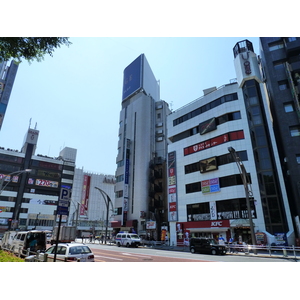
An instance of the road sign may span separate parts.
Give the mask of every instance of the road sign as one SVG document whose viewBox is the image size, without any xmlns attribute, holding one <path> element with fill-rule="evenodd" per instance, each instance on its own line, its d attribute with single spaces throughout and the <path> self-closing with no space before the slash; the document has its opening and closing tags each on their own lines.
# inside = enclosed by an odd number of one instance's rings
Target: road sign
<svg viewBox="0 0 300 300">
<path fill-rule="evenodd" d="M 70 189 L 62 188 L 61 189 L 60 196 L 60 200 L 65 200 L 70 201 L 71 195 L 71 191 Z"/>
<path fill-rule="evenodd" d="M 71 195 L 71 189 L 61 188 L 60 195 L 57 207 L 57 215 L 68 215 L 69 213 L 69 206 Z"/>
</svg>

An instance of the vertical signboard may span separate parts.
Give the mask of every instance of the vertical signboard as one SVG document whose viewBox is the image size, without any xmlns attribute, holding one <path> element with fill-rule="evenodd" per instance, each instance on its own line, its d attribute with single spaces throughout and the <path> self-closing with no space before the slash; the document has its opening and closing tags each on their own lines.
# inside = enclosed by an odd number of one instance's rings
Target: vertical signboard
<svg viewBox="0 0 300 300">
<path fill-rule="evenodd" d="M 71 197 L 71 190 L 65 188 L 61 188 L 60 196 L 59 199 L 57 209 L 57 215 L 68 215 L 69 211 L 69 205 Z"/>
<path fill-rule="evenodd" d="M 83 185 L 82 192 L 81 202 L 80 209 L 80 216 L 83 217 L 87 217 L 88 206 L 89 202 L 89 198 L 90 182 L 91 177 L 87 175 L 84 175 Z"/>
<path fill-rule="evenodd" d="M 177 212 L 177 191 L 176 170 L 176 152 L 174 151 L 169 153 L 168 154 L 168 219 L 170 222 L 179 220 L 178 219 Z"/>
<path fill-rule="evenodd" d="M 124 184 L 123 203 L 123 222 L 124 226 L 127 220 L 128 205 L 129 193 L 128 189 L 129 183 L 129 172 L 130 154 L 130 139 L 127 139 L 126 142 L 125 162 L 125 169 Z"/>
</svg>

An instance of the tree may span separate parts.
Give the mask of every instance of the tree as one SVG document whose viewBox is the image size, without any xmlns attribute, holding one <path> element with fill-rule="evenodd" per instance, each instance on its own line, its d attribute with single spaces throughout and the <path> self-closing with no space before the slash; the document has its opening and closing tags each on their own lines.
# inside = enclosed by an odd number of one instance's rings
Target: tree
<svg viewBox="0 0 300 300">
<path fill-rule="evenodd" d="M 0 63 L 7 60 L 14 59 L 20 62 L 24 59 L 30 63 L 35 60 L 39 62 L 43 60 L 45 55 L 48 54 L 52 56 L 55 49 L 64 45 L 68 46 L 72 44 L 66 37 L 0 37 Z"/>
</svg>

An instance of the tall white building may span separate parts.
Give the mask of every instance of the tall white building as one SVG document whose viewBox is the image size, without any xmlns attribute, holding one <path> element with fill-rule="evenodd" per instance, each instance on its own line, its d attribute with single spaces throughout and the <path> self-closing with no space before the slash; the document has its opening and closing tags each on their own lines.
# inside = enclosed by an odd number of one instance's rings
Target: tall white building
<svg viewBox="0 0 300 300">
<path fill-rule="evenodd" d="M 217 239 L 222 234 L 226 241 L 232 236 L 237 241 L 249 242 L 251 238 L 248 212 L 244 187 L 239 170 L 227 148 L 233 147 L 243 163 L 251 183 L 250 209 L 253 220 L 257 243 L 270 243 L 286 239 L 293 244 L 294 234 L 291 217 L 274 135 L 265 84 L 262 79 L 259 62 L 250 41 L 246 40 L 237 43 L 234 49 L 234 61 L 237 79 L 235 83 L 227 84 L 219 88 L 211 88 L 204 91 L 204 95 L 168 116 L 167 120 L 168 138 L 170 142 L 168 149 L 168 206 L 171 243 L 182 245 L 192 237 L 211 237 Z"/>
<path fill-rule="evenodd" d="M 124 71 L 122 103 L 122 108 L 119 121 L 119 134 L 116 177 L 116 194 L 115 205 L 117 214 L 115 217 L 115 227 L 117 231 L 123 230 L 136 232 L 142 235 L 147 233 L 156 237 L 160 232 L 160 225 L 167 221 L 166 202 L 166 177 L 163 171 L 163 166 L 166 161 L 167 150 L 166 129 L 166 117 L 170 112 L 167 103 L 160 100 L 160 89 L 158 81 L 155 78 L 144 54 L 142 54 L 129 65 Z"/>
<path fill-rule="evenodd" d="M 109 234 L 113 232 L 110 224 L 114 217 L 114 204 L 115 192 L 114 194 L 115 179 L 114 175 L 97 174 L 86 172 L 82 169 L 76 168 L 74 176 L 72 192 L 72 197 L 69 211 L 68 226 L 77 225 L 78 236 L 81 236 L 83 232 L 91 233 L 97 235 L 103 234 L 105 232 L 106 224 L 108 224 Z M 108 220 L 107 217 L 107 194 L 111 202 L 109 200 L 109 205 Z M 104 192 L 102 194 L 99 189 Z"/>
</svg>

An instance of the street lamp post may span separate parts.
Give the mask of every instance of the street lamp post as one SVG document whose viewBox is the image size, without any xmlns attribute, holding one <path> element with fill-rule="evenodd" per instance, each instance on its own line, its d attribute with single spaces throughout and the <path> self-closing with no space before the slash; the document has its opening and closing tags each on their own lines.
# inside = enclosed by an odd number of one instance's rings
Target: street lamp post
<svg viewBox="0 0 300 300">
<path fill-rule="evenodd" d="M 112 202 L 110 198 L 107 194 L 106 192 L 105 192 L 101 189 L 97 187 L 94 188 L 98 190 L 99 190 L 99 191 L 102 195 L 105 202 L 107 211 L 106 214 L 106 219 L 105 232 L 105 236 L 104 240 L 106 245 L 106 242 L 108 226 L 109 209 L 109 204 L 111 203 L 113 209 L 113 205 Z M 105 199 L 105 195 L 106 197 L 108 199 Z"/>
<path fill-rule="evenodd" d="M 253 221 L 251 211 L 250 202 L 249 197 L 253 197 L 253 195 L 250 185 L 249 187 L 250 183 L 247 179 L 247 173 L 242 161 L 241 161 L 234 148 L 232 147 L 228 147 L 228 150 L 231 154 L 238 167 L 243 183 L 245 191 L 246 198 L 246 202 L 250 226 L 250 230 L 252 242 L 253 245 L 257 244 L 256 243 Z M 255 248 L 253 250 L 254 254 L 258 254 Z"/>
</svg>

